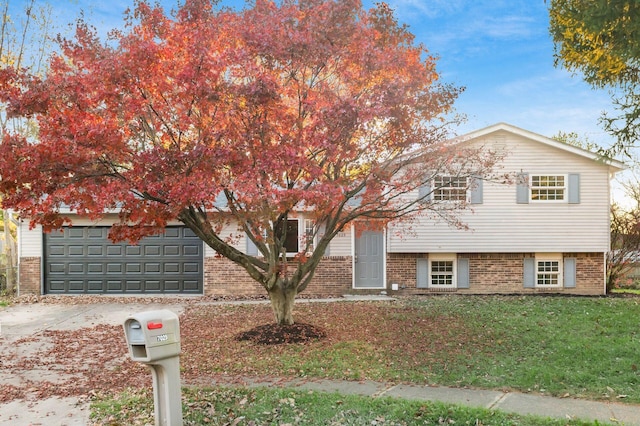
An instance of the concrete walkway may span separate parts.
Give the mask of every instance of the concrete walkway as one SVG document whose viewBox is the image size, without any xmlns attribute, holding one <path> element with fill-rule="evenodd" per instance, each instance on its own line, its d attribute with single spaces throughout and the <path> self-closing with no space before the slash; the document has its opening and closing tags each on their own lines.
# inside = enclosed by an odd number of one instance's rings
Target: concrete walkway
<svg viewBox="0 0 640 426">
<path fill-rule="evenodd" d="M 607 402 L 600 402 L 567 398 L 558 398 L 513 392 L 503 392 L 491 390 L 478 390 L 443 387 L 411 385 L 389 385 L 382 383 L 369 381 L 359 382 L 308 379 L 276 380 L 245 379 L 243 384 L 249 387 L 284 387 L 299 390 L 308 390 L 375 397 L 387 397 L 448 403 L 474 407 L 479 407 L 526 415 L 532 415 L 562 419 L 579 419 L 589 421 L 597 421 L 601 424 L 609 424 L 633 426 L 640 425 L 640 406 L 635 405 Z M 211 384 L 237 386 L 237 380 L 231 378 L 227 381 L 223 379 Z"/>
<path fill-rule="evenodd" d="M 579 419 L 595 421 L 606 424 L 627 425 L 640 425 L 640 405 L 558 398 L 521 393 L 411 385 L 390 385 L 382 383 L 298 379 L 286 380 L 267 380 L 246 378 L 242 380 L 246 386 L 278 386 L 298 389 L 364 395 L 374 397 L 390 397 L 429 401 L 437 401 L 499 410 L 521 414 L 527 414 L 564 419 Z M 143 300 L 139 303 L 113 303 L 113 299 L 105 298 L 101 303 L 83 304 L 19 304 L 0 309 L 0 363 L 9 358 L 24 356 L 22 351 L 30 348 L 15 343 L 21 338 L 40 335 L 45 330 L 74 330 L 100 324 L 121 325 L 128 316 L 138 312 L 157 309 L 169 309 L 180 315 L 187 304 L 176 298 L 160 302 Z M 0 405 L 0 425 L 89 425 L 89 401 L 73 398 L 50 398 L 43 400 L 29 397 Z M 53 372 L 35 371 L 11 372 L 0 365 L 0 384 L 17 386 L 36 383 L 38 378 L 51 381 Z M 238 378 L 232 377 L 215 381 L 212 385 L 238 385 Z M 349 300 L 362 300 L 356 297 Z"/>
</svg>

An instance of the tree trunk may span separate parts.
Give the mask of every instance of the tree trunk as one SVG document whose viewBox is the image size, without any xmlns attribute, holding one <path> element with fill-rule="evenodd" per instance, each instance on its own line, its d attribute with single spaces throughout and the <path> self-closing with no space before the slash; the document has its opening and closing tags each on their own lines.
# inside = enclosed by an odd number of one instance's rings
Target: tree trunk
<svg viewBox="0 0 640 426">
<path fill-rule="evenodd" d="M 292 325 L 294 322 L 292 314 L 295 298 L 297 293 L 295 288 L 283 288 L 282 283 L 278 283 L 273 289 L 268 291 L 273 311 L 274 311 L 276 323 L 279 325 Z"/>
</svg>

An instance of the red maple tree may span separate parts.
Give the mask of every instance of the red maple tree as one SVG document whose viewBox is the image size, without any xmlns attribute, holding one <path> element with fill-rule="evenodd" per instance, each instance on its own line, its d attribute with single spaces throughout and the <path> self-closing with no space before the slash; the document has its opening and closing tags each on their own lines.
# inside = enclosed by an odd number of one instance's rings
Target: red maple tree
<svg viewBox="0 0 640 426">
<path fill-rule="evenodd" d="M 2 204 L 50 231 L 70 220 L 60 212 L 61 205 L 96 220 L 109 211 L 118 211 L 120 221 L 111 228 L 110 238 L 133 241 L 161 231 L 170 221 L 181 221 L 219 254 L 242 266 L 269 294 L 278 324 L 291 324 L 294 297 L 306 288 L 331 239 L 344 227 L 360 218 L 382 226 L 389 221 L 430 211 L 455 221 L 454 209 L 428 200 L 418 189 L 436 173 L 471 175 L 489 166 L 477 153 L 443 145 L 452 104 L 461 89 L 439 83 L 434 59 L 382 2 L 367 12 L 358 0 L 258 0 L 242 11 L 215 8 L 210 0 L 187 0 L 174 16 L 167 16 L 162 8 L 140 0 L 128 15 L 125 30 L 112 32 L 104 43 L 89 25 L 79 21 L 74 40 L 61 40 L 61 51 L 51 57 L 48 74 L 43 79 L 19 69 L 5 68 L 0 71 L 0 96 L 11 116 L 35 118 L 38 124 L 37 140 L 22 134 L 5 134 L 0 149 Z M 298 255 L 286 254 L 287 218 L 302 213 L 314 222 L 313 230 L 300 240 Z M 257 247 L 257 256 L 238 249 L 234 243 L 239 236 L 223 232 L 231 223 Z"/>
</svg>

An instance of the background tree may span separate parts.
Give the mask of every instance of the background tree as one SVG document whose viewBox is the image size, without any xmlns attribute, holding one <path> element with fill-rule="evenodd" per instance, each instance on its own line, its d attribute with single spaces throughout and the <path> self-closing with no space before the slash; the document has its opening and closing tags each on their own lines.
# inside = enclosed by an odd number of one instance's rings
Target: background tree
<svg viewBox="0 0 640 426">
<path fill-rule="evenodd" d="M 556 64 L 564 67 L 570 71 L 582 73 L 585 81 L 597 88 L 610 88 L 619 116 L 613 117 L 603 116 L 602 120 L 606 130 L 613 134 L 617 139 L 611 152 L 630 154 L 629 149 L 635 146 L 640 134 L 640 39 L 638 35 L 640 31 L 640 3 L 634 0 L 596 0 L 592 1 L 574 0 L 549 0 L 550 29 L 555 45 Z"/>
<path fill-rule="evenodd" d="M 576 132 L 567 132 L 559 131 L 554 135 L 553 134 L 552 139 L 571 145 L 590 151 L 595 152 L 601 150 L 601 147 L 596 143 L 590 140 L 585 136 L 581 136 Z"/>
<path fill-rule="evenodd" d="M 51 7 L 47 5 L 36 5 L 34 0 L 25 3 L 23 13 L 12 18 L 9 11 L 9 0 L 0 2 L 1 21 L 0 26 L 0 65 L 14 67 L 18 69 L 24 68 L 35 74 L 41 74 L 47 54 L 50 50 L 53 41 L 50 36 L 53 26 L 51 20 Z M 11 212 L 4 208 L 0 220 L 2 227 L 2 237 L 4 241 L 4 275 L 6 279 L 6 291 L 9 295 L 15 291 L 15 274 L 17 270 L 17 256 L 16 227 Z M 0 138 L 10 133 L 34 134 L 35 124 L 32 120 L 20 118 L 10 118 L 6 113 L 6 104 L 1 104 L 0 109 Z M 7 161 L 11 161 L 13 157 L 11 153 L 7 153 Z"/>
<path fill-rule="evenodd" d="M 629 274 L 640 266 L 640 184 L 636 182 L 628 182 L 624 184 L 629 205 L 612 204 L 611 213 L 611 241 L 612 247 L 607 256 L 607 292 L 618 286 L 627 284 Z"/>
<path fill-rule="evenodd" d="M 435 61 L 383 3 L 366 12 L 357 0 L 287 0 L 277 3 L 258 0 L 241 12 L 215 8 L 209 0 L 187 0 L 172 19 L 160 8 L 140 0 L 127 18 L 124 31 L 114 31 L 103 44 L 88 24 L 79 21 L 74 39 L 61 41 L 61 54 L 53 56 L 45 78 L 9 66 L 0 71 L 0 98 L 9 104 L 11 116 L 36 118 L 39 131 L 37 141 L 18 131 L 6 135 L 0 146 L 1 190 L 4 204 L 49 231 L 62 226 L 69 219 L 59 214 L 62 205 L 92 219 L 101 218 L 106 210 L 118 209 L 120 221 L 109 231 L 112 239 L 133 241 L 160 232 L 171 221 L 180 220 L 216 252 L 239 265 L 268 292 L 278 324 L 293 324 L 292 309 L 295 296 L 306 288 L 332 237 L 356 219 L 381 228 L 390 220 L 430 213 L 453 223 L 464 202 L 436 205 L 421 188 L 435 173 L 468 176 L 486 173 L 496 156 L 444 144 L 449 114 L 459 89 L 438 83 Z M 287 255 L 288 219 L 302 211 L 316 224 L 300 243 L 296 256 Z M 257 257 L 239 250 L 234 244 L 245 234 L 257 248 Z M 225 233 L 231 224 L 237 231 Z"/>
</svg>

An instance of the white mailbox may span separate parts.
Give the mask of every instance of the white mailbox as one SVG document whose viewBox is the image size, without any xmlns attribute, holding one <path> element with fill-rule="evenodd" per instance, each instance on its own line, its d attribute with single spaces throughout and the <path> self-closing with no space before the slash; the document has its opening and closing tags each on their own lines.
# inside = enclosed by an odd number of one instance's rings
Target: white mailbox
<svg viewBox="0 0 640 426">
<path fill-rule="evenodd" d="M 125 335 L 129 349 L 130 356 L 135 361 L 143 362 L 147 363 L 179 355 L 181 350 L 180 345 L 180 341 L 179 320 L 176 314 L 168 310 L 159 310 L 139 313 L 127 318 L 124 324 Z"/>
<path fill-rule="evenodd" d="M 127 318 L 123 325 L 127 343 L 132 360 L 144 363 L 150 367 L 153 379 L 155 426 L 182 426 L 181 384 L 179 366 L 180 342 L 179 318 L 175 313 L 165 309 L 138 313 Z"/>
</svg>

